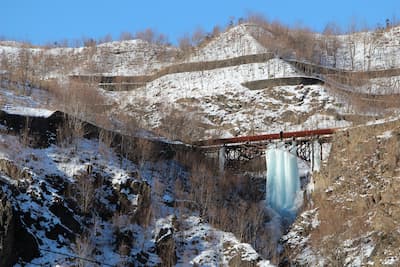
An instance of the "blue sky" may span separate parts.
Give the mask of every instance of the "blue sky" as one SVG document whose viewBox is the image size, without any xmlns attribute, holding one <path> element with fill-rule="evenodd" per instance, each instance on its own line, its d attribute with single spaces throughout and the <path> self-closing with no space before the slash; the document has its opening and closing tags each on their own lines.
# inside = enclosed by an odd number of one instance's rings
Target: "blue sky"
<svg viewBox="0 0 400 267">
<path fill-rule="evenodd" d="M 354 19 L 360 24 L 375 26 L 379 23 L 383 25 L 386 18 L 400 17 L 400 0 L 269 0 L 199 0 L 195 1 L 185 0 L 108 0 L 1 0 L 0 31 L 0 36 L 21 41 L 29 41 L 35 44 L 41 44 L 68 39 L 72 40 L 87 37 L 99 38 L 109 33 L 117 39 L 122 31 L 134 32 L 150 27 L 167 35 L 172 42 L 187 32 L 191 32 L 199 26 L 209 32 L 214 25 L 226 25 L 231 16 L 237 18 L 245 16 L 249 12 L 256 12 L 264 15 L 271 20 L 279 19 L 282 23 L 289 25 L 300 23 L 315 30 L 322 30 L 327 22 L 336 21 L 343 29 Z"/>
</svg>

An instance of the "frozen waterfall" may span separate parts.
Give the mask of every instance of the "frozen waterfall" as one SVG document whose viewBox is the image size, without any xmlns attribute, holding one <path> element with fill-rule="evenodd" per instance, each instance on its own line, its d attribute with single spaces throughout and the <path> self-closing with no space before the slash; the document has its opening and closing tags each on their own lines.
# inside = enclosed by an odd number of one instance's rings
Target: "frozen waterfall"
<svg viewBox="0 0 400 267">
<path fill-rule="evenodd" d="M 301 204 L 300 183 L 298 166 L 297 161 L 297 157 L 283 148 L 269 148 L 266 152 L 267 174 L 267 202 L 270 206 L 273 209 L 283 216 L 287 216 L 294 217 L 298 208 Z"/>
</svg>

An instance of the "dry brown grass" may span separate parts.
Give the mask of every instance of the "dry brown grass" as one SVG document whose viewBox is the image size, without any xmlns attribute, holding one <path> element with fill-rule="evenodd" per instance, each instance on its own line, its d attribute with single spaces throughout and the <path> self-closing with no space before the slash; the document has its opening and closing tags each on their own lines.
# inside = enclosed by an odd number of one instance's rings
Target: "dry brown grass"
<svg viewBox="0 0 400 267">
<path fill-rule="evenodd" d="M 330 266 L 341 266 L 346 255 L 342 245 L 345 240 L 355 240 L 375 230 L 384 233 L 390 233 L 395 227 L 396 215 L 394 202 L 399 190 L 393 177 L 399 167 L 400 149 L 400 121 L 377 125 L 357 127 L 338 133 L 334 136 L 333 145 L 328 164 L 315 178 L 317 190 L 313 193 L 313 201 L 318 205 L 318 218 L 320 222 L 319 227 L 311 232 L 311 246 L 327 259 Z M 392 136 L 388 139 L 377 137 L 387 131 L 392 131 Z M 326 191 L 328 187 L 332 189 Z"/>
<path fill-rule="evenodd" d="M 164 136 L 166 136 L 172 140 L 181 140 L 187 143 L 190 143 L 194 141 L 203 139 L 205 134 L 206 126 L 202 121 L 200 114 L 196 111 L 186 112 L 176 109 L 166 109 L 164 112 L 165 115 L 161 122 L 161 126 L 157 130 L 157 132 Z"/>
</svg>

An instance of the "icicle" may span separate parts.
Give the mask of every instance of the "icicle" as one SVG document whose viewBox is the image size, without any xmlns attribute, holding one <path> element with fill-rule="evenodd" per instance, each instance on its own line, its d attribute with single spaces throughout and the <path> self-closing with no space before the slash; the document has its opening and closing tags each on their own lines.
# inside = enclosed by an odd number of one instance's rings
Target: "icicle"
<svg viewBox="0 0 400 267">
<path fill-rule="evenodd" d="M 298 195 L 300 191 L 300 183 L 297 160 L 297 157 L 289 152 L 282 149 L 272 148 L 266 150 L 267 174 L 267 203 L 275 210 L 282 215 L 294 216 L 298 207 Z"/>
</svg>

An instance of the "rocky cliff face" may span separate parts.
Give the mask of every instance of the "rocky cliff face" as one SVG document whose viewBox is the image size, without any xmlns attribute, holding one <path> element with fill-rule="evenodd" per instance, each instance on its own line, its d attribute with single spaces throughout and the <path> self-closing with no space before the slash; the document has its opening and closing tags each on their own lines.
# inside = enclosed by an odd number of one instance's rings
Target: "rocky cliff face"
<svg viewBox="0 0 400 267">
<path fill-rule="evenodd" d="M 291 263 L 301 266 L 317 265 L 322 266 L 358 266 L 362 265 L 387 266 L 397 266 L 400 262 L 400 237 L 398 223 L 400 219 L 399 177 L 400 173 L 400 122 L 393 122 L 361 127 L 338 133 L 334 140 L 331 154 L 328 162 L 320 174 L 315 174 L 316 190 L 313 195 L 311 209 L 305 211 L 300 215 L 288 234 L 283 239 Z"/>
<path fill-rule="evenodd" d="M 37 149 L 21 146 L 17 137 L 1 135 L 0 140 L 1 153 L 0 162 L 0 266 L 12 266 L 17 263 L 32 262 L 41 265 L 60 263 L 64 262 L 70 264 L 75 257 L 81 257 L 104 263 L 104 259 L 93 260 L 94 250 L 104 249 L 95 237 L 101 236 L 105 239 L 109 238 L 110 246 L 115 241 L 117 250 L 129 244 L 129 256 L 132 248 L 134 233 L 128 230 L 130 243 L 118 246 L 118 240 L 122 241 L 120 233 L 125 231 L 119 231 L 121 223 L 115 222 L 114 230 L 105 237 L 105 232 L 110 226 L 99 232 L 92 230 L 93 219 L 99 224 L 108 224 L 117 215 L 124 214 L 130 218 L 126 225 L 131 223 L 140 229 L 140 225 L 148 225 L 149 221 L 151 198 L 151 186 L 145 181 L 137 179 L 137 171 L 126 172 L 109 163 L 93 158 L 91 152 L 93 148 L 82 143 L 68 148 L 58 148 L 54 146 L 44 149 Z M 157 256 L 153 252 L 153 259 L 148 259 L 144 265 L 157 262 Z M 83 241 L 89 234 L 91 242 L 87 243 Z M 89 254 L 81 252 L 82 247 L 86 247 Z M 140 231 L 136 228 L 137 236 Z M 107 252 L 99 252 L 103 255 Z"/>
<path fill-rule="evenodd" d="M 28 262 L 40 255 L 37 240 L 27 229 L 26 224 L 23 220 L 22 214 L 13 207 L 12 198 L 0 189 L 0 266 L 12 266 L 18 262 Z"/>
<path fill-rule="evenodd" d="M 15 259 L 15 257 L 13 257 L 12 246 L 15 240 L 14 233 L 15 235 L 15 219 L 13 215 L 13 210 L 10 202 L 6 200 L 5 194 L 1 191 L 0 214 L 0 266 L 10 266 Z"/>
</svg>

